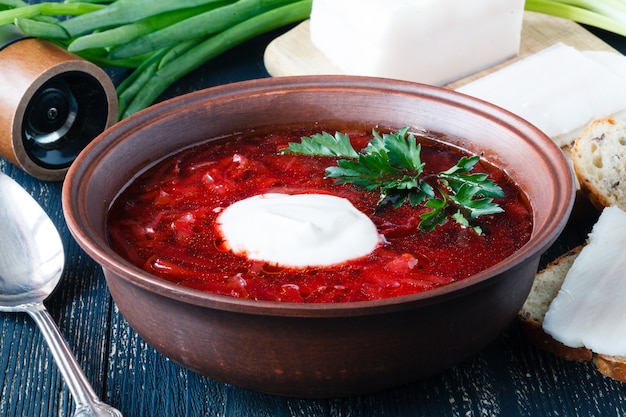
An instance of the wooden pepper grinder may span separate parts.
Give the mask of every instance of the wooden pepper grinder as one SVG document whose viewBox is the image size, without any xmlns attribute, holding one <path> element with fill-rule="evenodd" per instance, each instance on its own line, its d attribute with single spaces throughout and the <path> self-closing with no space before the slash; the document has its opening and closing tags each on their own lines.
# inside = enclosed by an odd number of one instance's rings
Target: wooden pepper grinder
<svg viewBox="0 0 626 417">
<path fill-rule="evenodd" d="M 117 121 L 117 96 L 111 79 L 101 68 L 49 42 L 26 37 L 13 25 L 0 26 L 0 155 L 34 177 L 48 181 L 62 180 L 72 162 L 91 140 Z"/>
</svg>

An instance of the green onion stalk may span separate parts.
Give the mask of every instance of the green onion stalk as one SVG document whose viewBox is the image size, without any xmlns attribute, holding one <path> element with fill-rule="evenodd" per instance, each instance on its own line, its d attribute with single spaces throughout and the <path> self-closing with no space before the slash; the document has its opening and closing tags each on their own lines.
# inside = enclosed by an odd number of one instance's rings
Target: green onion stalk
<svg viewBox="0 0 626 417">
<path fill-rule="evenodd" d="M 563 18 L 618 34 L 622 36 L 626 36 L 626 0 L 526 0 L 525 5 L 525 10 L 532 11 Z"/>
</svg>

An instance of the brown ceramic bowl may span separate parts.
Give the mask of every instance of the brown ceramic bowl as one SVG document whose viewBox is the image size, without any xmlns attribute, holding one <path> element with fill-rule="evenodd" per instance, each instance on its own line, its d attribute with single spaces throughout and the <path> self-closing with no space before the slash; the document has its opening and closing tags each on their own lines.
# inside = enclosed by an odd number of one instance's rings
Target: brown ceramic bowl
<svg viewBox="0 0 626 417">
<path fill-rule="evenodd" d="M 310 397 L 339 396 L 371 392 L 403 384 L 441 371 L 475 354 L 493 339 L 512 321 L 528 294 L 541 255 L 563 230 L 574 201 L 573 177 L 564 156 L 551 140 L 527 122 L 497 107 L 448 90 L 399 81 L 341 76 L 317 76 L 267 79 L 232 84 L 193 93 L 150 108 L 123 121 L 101 134 L 79 157 L 68 172 L 63 191 L 63 207 L 70 230 L 80 246 L 102 266 L 110 291 L 122 314 L 139 335 L 160 352 L 185 367 L 215 379 L 254 390 L 289 396 Z M 245 130 L 311 125 L 319 121 L 325 125 L 352 123 L 398 128 L 408 125 L 446 134 L 448 141 L 486 158 L 507 171 L 527 193 L 534 215 L 534 229 L 530 241 L 514 255 L 482 273 L 430 292 L 379 301 L 315 305 L 257 301 L 220 296 L 177 286 L 151 275 L 125 261 L 109 247 L 104 223 L 111 202 L 130 179 L 155 161 L 191 144 Z"/>
</svg>

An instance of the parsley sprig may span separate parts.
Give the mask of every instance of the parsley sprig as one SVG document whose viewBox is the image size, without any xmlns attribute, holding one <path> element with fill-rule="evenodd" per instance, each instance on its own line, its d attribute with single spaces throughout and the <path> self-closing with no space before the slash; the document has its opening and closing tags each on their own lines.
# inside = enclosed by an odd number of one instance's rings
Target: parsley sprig
<svg viewBox="0 0 626 417">
<path fill-rule="evenodd" d="M 328 156 L 347 159 L 338 159 L 337 166 L 326 167 L 326 177 L 335 179 L 338 184 L 351 183 L 369 190 L 379 190 L 380 196 L 377 208 L 389 205 L 397 208 L 408 201 L 413 207 L 422 204 L 430 210 L 421 215 L 420 228 L 427 232 L 444 223 L 448 216 L 466 227 L 473 227 L 478 234 L 482 233 L 480 226 L 471 226 L 474 219 L 482 215 L 499 213 L 504 210 L 497 204 L 493 202 L 493 198 L 504 197 L 503 190 L 483 173 L 470 173 L 480 156 L 463 157 L 453 166 L 447 170 L 436 174 L 424 174 L 425 165 L 421 158 L 421 145 L 406 126 L 397 132 L 382 135 L 373 129 L 373 137 L 365 148 L 358 152 L 353 148 L 348 135 L 338 132 L 333 136 L 326 132 L 302 138 L 300 143 L 292 143 L 280 152 L 316 156 Z"/>
</svg>

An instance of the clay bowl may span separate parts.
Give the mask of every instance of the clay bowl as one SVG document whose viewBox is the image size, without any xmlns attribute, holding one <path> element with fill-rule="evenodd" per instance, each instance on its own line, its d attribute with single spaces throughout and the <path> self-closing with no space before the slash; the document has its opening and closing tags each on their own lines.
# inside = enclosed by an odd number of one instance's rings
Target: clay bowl
<svg viewBox="0 0 626 417">
<path fill-rule="evenodd" d="M 186 95 L 150 108 L 115 125 L 93 141 L 70 168 L 63 189 L 63 206 L 68 225 L 79 245 L 102 266 L 112 297 L 129 324 L 153 347 L 182 366 L 212 378 L 246 388 L 286 396 L 309 397 L 343 396 L 382 390 L 437 373 L 472 356 L 496 337 L 514 318 L 528 294 L 541 255 L 563 230 L 574 201 L 573 175 L 561 151 L 543 133 L 525 121 L 497 107 L 445 89 L 397 81 L 343 76 L 316 76 L 257 80 L 226 85 Z M 106 240 L 105 221 L 109 205 L 126 183 L 153 162 L 191 144 L 245 130 L 311 125 L 317 122 L 329 124 L 346 122 L 399 128 L 407 124 L 445 134 L 448 141 L 485 157 L 507 171 L 527 193 L 534 213 L 534 230 L 530 241 L 515 254 L 490 269 L 459 282 L 429 292 L 382 301 L 313 305 L 256 301 L 219 296 L 177 286 L 137 269 L 111 250 Z"/>
</svg>

